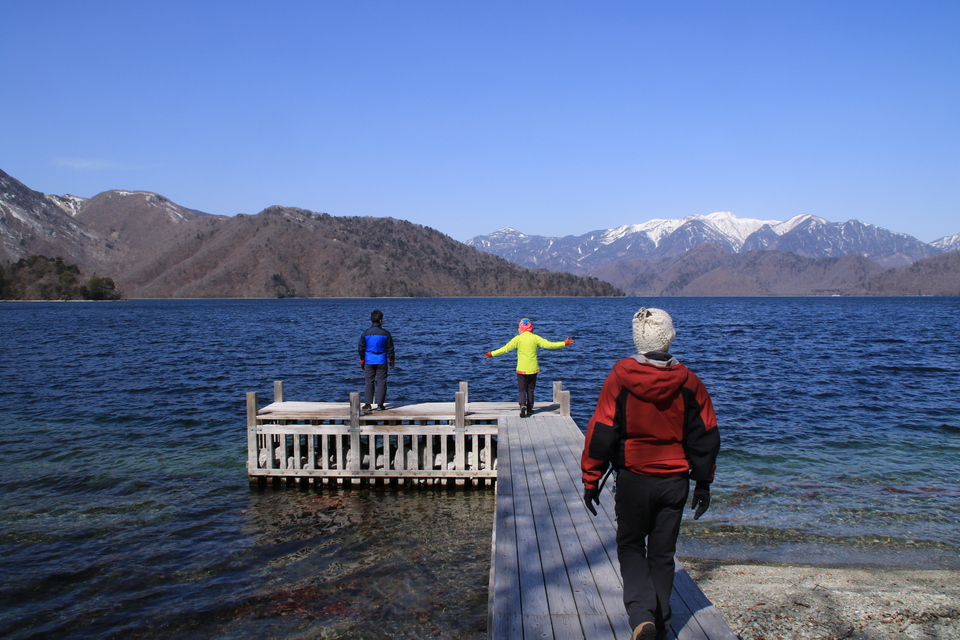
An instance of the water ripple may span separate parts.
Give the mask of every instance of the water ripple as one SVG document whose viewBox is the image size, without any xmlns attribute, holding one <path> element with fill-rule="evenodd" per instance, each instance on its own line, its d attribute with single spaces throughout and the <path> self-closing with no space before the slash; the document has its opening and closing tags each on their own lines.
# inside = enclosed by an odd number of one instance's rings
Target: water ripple
<svg viewBox="0 0 960 640">
<path fill-rule="evenodd" d="M 488 492 L 251 492 L 245 476 L 244 392 L 271 400 L 273 380 L 283 379 L 287 399 L 344 401 L 363 386 L 355 345 L 372 308 L 380 307 L 397 340 L 398 366 L 390 375 L 390 401 L 451 401 L 461 379 L 469 381 L 472 401 L 515 399 L 514 359 L 482 357 L 512 337 L 519 317 L 532 317 L 538 333 L 551 340 L 574 336 L 572 348 L 542 352 L 539 399 L 548 399 L 552 380 L 562 380 L 572 394 L 574 419 L 585 427 L 604 379 L 615 361 L 633 351 L 629 320 L 639 306 L 662 306 L 674 316 L 678 333 L 673 352 L 705 381 L 714 399 L 724 441 L 711 508 L 700 521 L 685 520 L 680 554 L 735 560 L 799 560 L 960 568 L 960 436 L 960 305 L 956 299 L 552 299 L 131 301 L 117 304 L 2 304 L 0 440 L 5 457 L 0 470 L 0 635 L 6 638 L 169 638 L 315 637 L 484 638 L 493 496 Z"/>
</svg>

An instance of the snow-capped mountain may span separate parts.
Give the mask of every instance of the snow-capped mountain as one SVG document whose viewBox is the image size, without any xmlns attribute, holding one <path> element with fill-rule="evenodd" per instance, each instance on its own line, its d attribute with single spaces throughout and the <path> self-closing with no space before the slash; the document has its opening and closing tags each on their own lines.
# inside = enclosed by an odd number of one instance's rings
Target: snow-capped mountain
<svg viewBox="0 0 960 640">
<path fill-rule="evenodd" d="M 834 223 L 812 215 L 798 215 L 786 221 L 740 218 L 729 212 L 718 212 L 707 215 L 693 215 L 680 219 L 655 219 L 647 222 L 560 238 L 526 235 L 512 228 L 504 228 L 488 235 L 472 238 L 467 244 L 502 257 L 522 266 L 547 268 L 581 274 L 614 262 L 639 258 L 658 258 L 678 256 L 709 241 L 729 253 L 768 250 L 783 251 L 811 258 L 837 257 L 858 253 L 886 267 L 903 266 L 951 249 L 924 243 L 908 235 L 894 232 L 856 220 Z"/>
<path fill-rule="evenodd" d="M 931 245 L 945 252 L 956 251 L 960 250 L 960 234 L 955 234 L 957 235 L 943 237 L 931 243 Z"/>
<path fill-rule="evenodd" d="M 706 216 L 694 215 L 679 219 L 655 219 L 642 224 L 626 225 L 606 231 L 606 236 L 610 242 L 632 234 L 644 234 L 658 246 L 667 238 L 685 226 L 694 227 L 699 225 L 711 229 L 705 233 L 713 235 L 738 251 L 748 237 L 765 226 L 769 226 L 780 236 L 811 216 L 797 216 L 786 222 L 740 218 L 729 212 L 716 212 Z"/>
</svg>

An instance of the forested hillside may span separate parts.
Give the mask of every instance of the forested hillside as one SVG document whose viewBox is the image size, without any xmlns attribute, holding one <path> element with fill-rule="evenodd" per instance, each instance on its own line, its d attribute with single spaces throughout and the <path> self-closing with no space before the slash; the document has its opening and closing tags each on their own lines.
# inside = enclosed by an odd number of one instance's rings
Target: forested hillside
<svg viewBox="0 0 960 640">
<path fill-rule="evenodd" d="M 62 258 L 51 258 L 35 255 L 13 263 L 7 262 L 0 264 L 0 300 L 118 300 L 122 295 L 111 278 L 94 275 L 86 279 L 82 278 L 79 268 L 75 265 L 66 264 Z"/>
</svg>

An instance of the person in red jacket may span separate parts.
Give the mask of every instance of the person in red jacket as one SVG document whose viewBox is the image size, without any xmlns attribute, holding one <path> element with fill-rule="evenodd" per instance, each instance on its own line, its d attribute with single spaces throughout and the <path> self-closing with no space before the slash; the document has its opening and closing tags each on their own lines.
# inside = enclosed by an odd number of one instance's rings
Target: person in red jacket
<svg viewBox="0 0 960 640">
<path fill-rule="evenodd" d="M 670 601 L 674 572 L 674 555 L 690 480 L 696 481 L 692 504 L 696 520 L 707 510 L 720 442 L 717 422 L 710 396 L 698 377 L 668 353 L 676 333 L 670 315 L 663 310 L 642 308 L 633 316 L 633 335 L 638 354 L 618 361 L 606 379 L 587 429 L 581 464 L 585 506 L 595 515 L 599 499 L 601 478 L 610 466 L 617 473 L 615 498 L 618 556 L 623 584 L 623 598 L 635 640 L 654 640 L 665 637 L 671 616 Z"/>
</svg>

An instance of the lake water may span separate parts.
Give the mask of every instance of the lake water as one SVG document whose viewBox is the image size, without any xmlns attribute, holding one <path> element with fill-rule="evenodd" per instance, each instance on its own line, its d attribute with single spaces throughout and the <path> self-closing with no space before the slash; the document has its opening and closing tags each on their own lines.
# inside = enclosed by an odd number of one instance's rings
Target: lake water
<svg viewBox="0 0 960 640">
<path fill-rule="evenodd" d="M 284 380 L 287 400 L 344 401 L 363 384 L 355 346 L 373 308 L 382 308 L 397 344 L 398 367 L 390 375 L 388 401 L 452 401 L 460 380 L 469 381 L 471 401 L 515 400 L 514 357 L 484 359 L 483 352 L 507 342 L 521 316 L 532 317 L 538 334 L 555 341 L 573 335 L 575 346 L 541 353 L 539 399 L 548 400 L 553 379 L 571 391 L 573 418 L 584 429 L 603 380 L 615 360 L 632 352 L 630 317 L 644 303 L 673 313 L 678 333 L 672 353 L 701 376 L 714 398 L 723 440 L 711 508 L 700 521 L 684 520 L 679 556 L 726 560 L 960 568 L 960 298 L 675 299 L 510 299 L 272 300 L 203 300 L 0 304 L 0 442 L 3 460 L 0 466 L 0 636 L 7 638 L 484 638 L 493 493 L 487 490 L 349 491 L 250 490 L 245 471 L 245 392 L 258 391 L 269 402 L 273 380 Z"/>
</svg>

